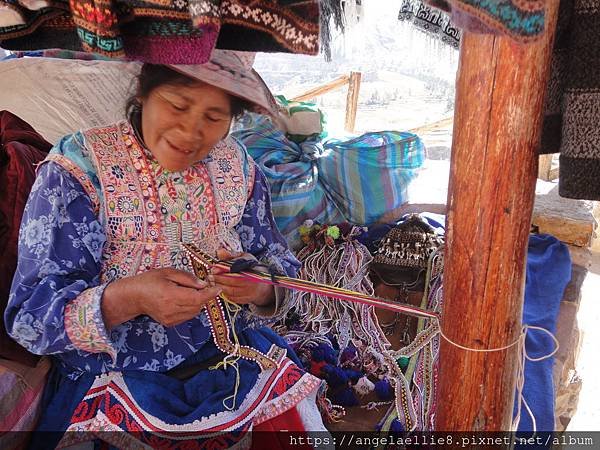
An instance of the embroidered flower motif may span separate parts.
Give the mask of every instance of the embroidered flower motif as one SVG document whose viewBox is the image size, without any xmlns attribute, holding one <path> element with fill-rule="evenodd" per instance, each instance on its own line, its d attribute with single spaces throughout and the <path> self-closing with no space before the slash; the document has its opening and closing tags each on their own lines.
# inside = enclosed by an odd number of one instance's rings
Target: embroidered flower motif
<svg viewBox="0 0 600 450">
<path fill-rule="evenodd" d="M 111 167 L 111 173 L 118 179 L 122 179 L 124 178 L 124 174 L 123 169 L 119 166 L 115 165 Z"/>
<path fill-rule="evenodd" d="M 133 213 L 136 209 L 136 202 L 129 197 L 125 196 L 122 196 L 118 198 L 117 202 L 117 206 L 120 212 L 128 214 L 129 213 Z"/>
<path fill-rule="evenodd" d="M 223 172 L 228 173 L 232 170 L 232 166 L 230 161 L 226 159 L 222 158 L 220 158 L 217 162 L 218 165 L 220 170 Z"/>
</svg>

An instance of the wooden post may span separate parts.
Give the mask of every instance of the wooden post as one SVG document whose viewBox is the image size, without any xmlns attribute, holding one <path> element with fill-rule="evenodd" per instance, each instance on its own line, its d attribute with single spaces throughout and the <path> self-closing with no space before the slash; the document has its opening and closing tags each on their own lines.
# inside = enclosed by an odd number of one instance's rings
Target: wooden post
<svg viewBox="0 0 600 450">
<path fill-rule="evenodd" d="M 349 132 L 353 132 L 355 127 L 357 109 L 358 107 L 358 99 L 360 87 L 361 79 L 361 72 L 351 72 L 347 97 L 346 106 L 345 130 Z"/>
<path fill-rule="evenodd" d="M 558 0 L 549 0 L 546 19 L 547 31 L 542 39 L 532 44 L 520 45 L 505 37 L 463 33 L 457 85 L 448 205 L 448 222 L 444 282 L 445 299 L 442 326 L 444 333 L 453 341 L 467 347 L 479 349 L 500 348 L 513 342 L 520 336 L 521 324 L 525 258 L 534 197 L 543 102 L 558 5 Z M 477 353 L 463 350 L 442 340 L 440 355 L 439 394 L 436 429 L 442 431 L 509 431 L 511 425 L 517 365 L 517 347 L 490 353 Z"/>
</svg>

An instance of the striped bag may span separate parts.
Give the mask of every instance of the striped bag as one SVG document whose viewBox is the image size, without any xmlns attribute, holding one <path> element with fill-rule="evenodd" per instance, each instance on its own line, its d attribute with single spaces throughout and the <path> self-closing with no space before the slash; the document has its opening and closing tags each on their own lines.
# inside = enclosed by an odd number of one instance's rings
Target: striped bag
<svg viewBox="0 0 600 450">
<path fill-rule="evenodd" d="M 370 133 L 347 141 L 331 139 L 324 142 L 308 140 L 299 144 L 292 141 L 266 117 L 254 114 L 246 114 L 236 126 L 233 136 L 240 140 L 265 174 L 270 184 L 272 196 L 272 211 L 279 229 L 294 249 L 301 245 L 298 228 L 308 219 L 321 223 L 350 222 L 357 225 L 368 225 L 378 221 L 384 213 L 397 209 L 407 201 L 407 187 L 425 160 L 425 148 L 418 136 L 410 133 L 391 131 Z"/>
</svg>

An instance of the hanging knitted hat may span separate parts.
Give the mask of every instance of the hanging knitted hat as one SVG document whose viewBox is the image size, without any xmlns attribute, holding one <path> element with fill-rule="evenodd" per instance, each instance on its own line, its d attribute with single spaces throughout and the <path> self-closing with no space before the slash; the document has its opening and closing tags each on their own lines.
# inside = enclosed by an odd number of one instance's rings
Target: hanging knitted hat
<svg viewBox="0 0 600 450">
<path fill-rule="evenodd" d="M 413 290 L 421 290 L 415 284 L 424 285 L 424 276 L 427 270 L 430 256 L 444 243 L 443 236 L 436 233 L 435 229 L 417 214 L 413 214 L 386 234 L 380 243 L 375 253 L 370 269 L 383 282 L 390 285 L 402 285 L 413 284 Z"/>
</svg>

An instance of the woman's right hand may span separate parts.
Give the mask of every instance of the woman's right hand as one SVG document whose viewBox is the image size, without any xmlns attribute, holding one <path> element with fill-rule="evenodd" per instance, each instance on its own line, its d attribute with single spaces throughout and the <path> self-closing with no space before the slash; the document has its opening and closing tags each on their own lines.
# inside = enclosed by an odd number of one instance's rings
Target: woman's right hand
<svg viewBox="0 0 600 450">
<path fill-rule="evenodd" d="M 180 324 L 197 316 L 208 301 L 220 294 L 221 289 L 209 285 L 192 274 L 184 271 L 169 268 L 155 269 L 133 276 L 120 279 L 109 284 L 105 289 L 102 301 L 102 311 L 106 327 L 110 329 L 139 315 L 145 314 L 165 326 L 170 327 Z"/>
</svg>

